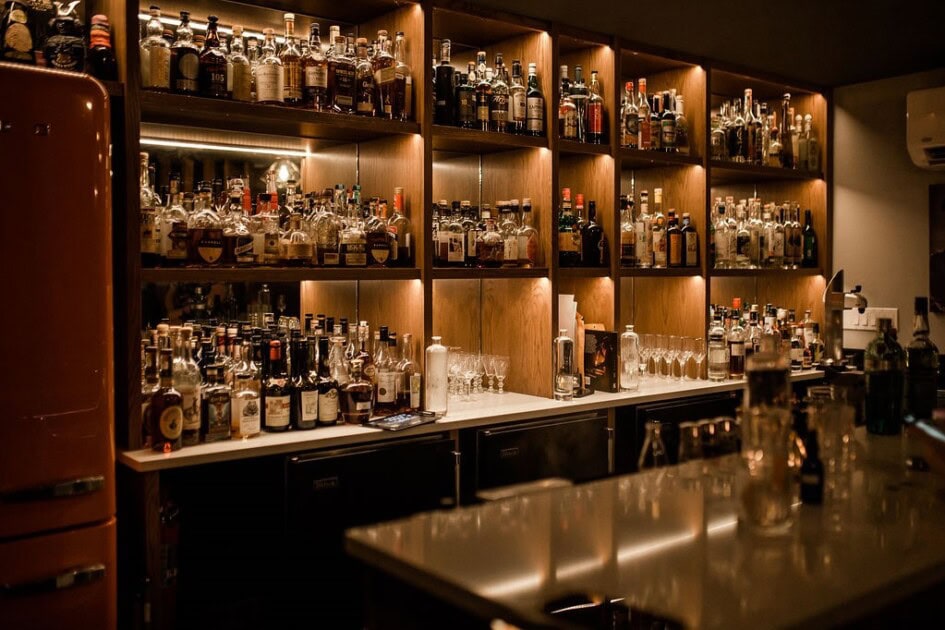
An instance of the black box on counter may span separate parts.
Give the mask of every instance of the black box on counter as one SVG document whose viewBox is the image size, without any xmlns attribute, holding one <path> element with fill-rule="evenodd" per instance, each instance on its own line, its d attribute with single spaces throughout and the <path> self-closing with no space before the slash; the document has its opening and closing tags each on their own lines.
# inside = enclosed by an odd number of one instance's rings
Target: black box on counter
<svg viewBox="0 0 945 630">
<path fill-rule="evenodd" d="M 595 391 L 601 391 L 614 393 L 618 391 L 618 368 L 619 340 L 617 332 L 592 330 L 585 330 L 584 363 L 585 382 Z"/>
</svg>

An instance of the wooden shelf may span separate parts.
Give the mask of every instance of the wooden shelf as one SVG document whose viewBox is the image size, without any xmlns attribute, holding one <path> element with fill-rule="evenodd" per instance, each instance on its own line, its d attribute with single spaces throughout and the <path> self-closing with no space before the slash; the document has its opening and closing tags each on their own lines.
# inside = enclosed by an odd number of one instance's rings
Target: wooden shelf
<svg viewBox="0 0 945 630">
<path fill-rule="evenodd" d="M 610 267 L 559 267 L 559 276 L 563 278 L 585 278 L 610 277 Z"/>
<path fill-rule="evenodd" d="M 657 269 L 651 268 L 620 268 L 619 273 L 620 277 L 691 277 L 702 276 L 701 267 L 684 268 L 661 268 Z"/>
<path fill-rule="evenodd" d="M 558 145 L 560 154 L 589 155 L 611 155 L 611 148 L 609 144 L 593 144 L 561 139 Z"/>
<path fill-rule="evenodd" d="M 770 269 L 765 268 L 761 269 L 712 269 L 709 273 L 709 277 L 797 277 L 823 275 L 823 270 L 819 268 L 777 269 Z"/>
<path fill-rule="evenodd" d="M 679 153 L 667 153 L 656 151 L 648 151 L 633 149 L 622 148 L 617 152 L 621 162 L 621 169 L 629 168 L 640 169 L 668 166 L 680 166 L 703 165 L 702 157 L 691 155 L 686 155 Z"/>
<path fill-rule="evenodd" d="M 507 134 L 439 125 L 433 125 L 433 151 L 439 151 L 469 153 L 487 153 L 532 148 L 547 148 L 548 144 L 546 137 L 539 137 Z"/>
<path fill-rule="evenodd" d="M 240 131 L 273 135 L 281 135 L 349 142 L 359 142 L 384 137 L 407 134 L 418 134 L 420 130 L 418 123 L 322 112 L 286 107 L 264 105 L 235 101 L 148 91 L 142 91 L 140 97 L 142 122 L 189 126 L 229 131 Z"/>
<path fill-rule="evenodd" d="M 823 174 L 819 172 L 813 172 L 776 167 L 745 164 L 715 160 L 711 160 L 709 164 L 712 184 L 728 182 L 748 182 L 794 180 L 794 181 L 823 179 Z"/>
<path fill-rule="evenodd" d="M 118 81 L 112 81 L 97 79 L 103 85 L 110 97 L 124 97 L 124 84 Z"/>
<path fill-rule="evenodd" d="M 525 278 L 543 278 L 548 276 L 548 269 L 544 266 L 534 268 L 433 268 L 432 273 L 433 279 L 502 279 Z"/>
<path fill-rule="evenodd" d="M 420 279 L 420 270 L 415 268 L 336 268 L 286 267 L 251 267 L 247 268 L 229 267 L 197 268 L 181 267 L 183 268 L 142 268 L 141 273 L 141 282 L 166 283 L 237 282 L 291 282 L 308 281 L 404 280 Z"/>
</svg>

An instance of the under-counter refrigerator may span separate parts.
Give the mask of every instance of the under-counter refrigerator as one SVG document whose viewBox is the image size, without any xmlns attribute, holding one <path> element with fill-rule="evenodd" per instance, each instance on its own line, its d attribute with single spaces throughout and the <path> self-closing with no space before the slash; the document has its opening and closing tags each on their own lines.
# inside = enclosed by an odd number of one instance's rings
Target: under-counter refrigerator
<svg viewBox="0 0 945 630">
<path fill-rule="evenodd" d="M 0 388 L 4 404 L 0 420 L 0 628 L 114 628 L 116 624 L 116 538 L 114 468 L 114 410 L 109 99 L 102 85 L 86 75 L 0 63 L 0 271 Z"/>
</svg>

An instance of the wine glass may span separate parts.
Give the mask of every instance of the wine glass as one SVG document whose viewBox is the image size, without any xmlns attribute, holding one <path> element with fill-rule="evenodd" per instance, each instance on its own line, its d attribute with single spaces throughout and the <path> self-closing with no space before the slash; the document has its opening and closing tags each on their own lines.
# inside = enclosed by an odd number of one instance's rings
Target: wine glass
<svg viewBox="0 0 945 630">
<path fill-rule="evenodd" d="M 495 384 L 495 374 L 494 359 L 493 355 L 488 355 L 482 355 L 482 362 L 484 369 L 485 375 L 488 379 L 488 393 L 495 393 L 494 382 Z"/>
<path fill-rule="evenodd" d="M 483 394 L 483 377 L 485 374 L 484 355 L 480 354 L 476 354 L 475 367 L 476 374 L 474 379 L 475 393 L 478 394 Z"/>
<path fill-rule="evenodd" d="M 464 359 L 463 365 L 464 389 L 464 400 L 476 400 L 473 396 L 473 380 L 477 373 L 477 365 L 479 362 L 479 354 L 467 353 Z"/>
<path fill-rule="evenodd" d="M 508 356 L 496 356 L 494 359 L 495 374 L 498 381 L 498 394 L 504 394 L 504 381 L 508 373 L 509 363 L 510 360 Z"/>
<path fill-rule="evenodd" d="M 705 338 L 695 338 L 692 343 L 692 353 L 696 363 L 696 380 L 702 379 L 702 365 L 706 355 Z"/>
<path fill-rule="evenodd" d="M 656 370 L 659 377 L 664 379 L 667 375 L 667 363 L 668 348 L 667 335 L 661 334 L 656 334 Z"/>
<path fill-rule="evenodd" d="M 689 363 L 693 355 L 693 339 L 690 337 L 682 337 L 680 343 L 681 351 L 682 355 L 681 360 L 681 380 L 692 380 L 690 376 Z"/>
<path fill-rule="evenodd" d="M 652 349 L 652 334 L 641 334 L 640 337 L 640 368 L 641 377 L 647 377 L 649 370 L 649 361 Z"/>
<path fill-rule="evenodd" d="M 675 380 L 677 377 L 677 366 L 679 357 L 681 352 L 679 344 L 680 338 L 674 335 L 668 335 L 667 338 L 667 374 L 668 378 Z"/>
<path fill-rule="evenodd" d="M 461 370 L 461 365 L 462 355 L 460 348 L 450 347 L 448 351 L 448 390 L 449 394 L 454 396 L 459 393 L 459 374 Z"/>
</svg>

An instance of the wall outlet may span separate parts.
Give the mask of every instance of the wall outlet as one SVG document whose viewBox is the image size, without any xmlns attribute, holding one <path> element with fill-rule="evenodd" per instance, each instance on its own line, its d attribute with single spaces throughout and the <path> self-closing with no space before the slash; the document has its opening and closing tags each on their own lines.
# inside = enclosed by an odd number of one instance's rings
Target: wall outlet
<svg viewBox="0 0 945 630">
<path fill-rule="evenodd" d="M 855 331 L 874 332 L 878 331 L 878 320 L 881 318 L 891 318 L 893 321 L 893 325 L 898 331 L 898 308 L 878 307 L 868 307 L 862 315 L 857 309 L 848 309 L 843 312 L 843 326 L 844 330 Z"/>
</svg>

